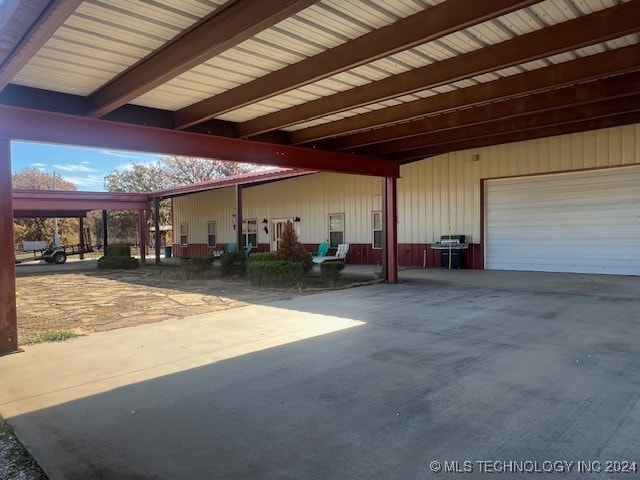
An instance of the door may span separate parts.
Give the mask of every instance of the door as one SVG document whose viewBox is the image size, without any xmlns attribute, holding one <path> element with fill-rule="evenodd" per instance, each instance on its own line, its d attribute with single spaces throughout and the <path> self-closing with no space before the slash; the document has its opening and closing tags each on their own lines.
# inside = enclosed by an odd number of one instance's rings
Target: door
<svg viewBox="0 0 640 480">
<path fill-rule="evenodd" d="M 287 223 L 291 219 L 271 219 L 271 251 L 277 251 L 279 243 L 281 239 L 284 228 Z"/>
<path fill-rule="evenodd" d="M 640 275 L 640 167 L 633 166 L 586 171 L 492 180 L 486 182 L 485 210 L 486 268 L 490 269 Z"/>
</svg>

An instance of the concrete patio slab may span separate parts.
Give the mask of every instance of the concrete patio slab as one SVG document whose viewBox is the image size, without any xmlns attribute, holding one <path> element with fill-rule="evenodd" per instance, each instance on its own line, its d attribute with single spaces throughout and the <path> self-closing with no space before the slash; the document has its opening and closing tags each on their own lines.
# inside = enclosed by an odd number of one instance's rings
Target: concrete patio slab
<svg viewBox="0 0 640 480">
<path fill-rule="evenodd" d="M 568 283 L 567 291 L 526 291 L 508 288 L 507 278 L 498 279 L 503 288 L 488 288 L 435 280 L 372 286 L 320 294 L 102 333 L 64 343 L 29 346 L 25 353 L 0 358 L 0 413 L 5 416 L 53 480 L 94 478 L 113 479 L 388 479 L 459 478 L 460 474 L 431 472 L 439 466 L 463 469 L 467 460 L 473 469 L 464 478 L 486 478 L 481 461 L 501 462 L 538 462 L 539 469 L 550 468 L 544 461 L 589 462 L 640 461 L 640 328 L 640 299 L 632 293 L 614 296 L 571 291 L 572 280 L 549 279 L 547 283 Z M 557 478 L 609 478 L 602 473 L 585 474 L 575 462 Z"/>
</svg>

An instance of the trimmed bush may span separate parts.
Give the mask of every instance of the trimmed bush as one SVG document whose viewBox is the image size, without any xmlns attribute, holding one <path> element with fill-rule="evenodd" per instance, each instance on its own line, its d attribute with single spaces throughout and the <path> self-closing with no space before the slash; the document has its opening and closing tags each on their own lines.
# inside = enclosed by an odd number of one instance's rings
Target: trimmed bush
<svg viewBox="0 0 640 480">
<path fill-rule="evenodd" d="M 326 282 L 333 285 L 337 282 L 342 272 L 345 267 L 344 263 L 340 261 L 325 261 L 320 264 L 321 278 Z"/>
<path fill-rule="evenodd" d="M 187 263 L 189 269 L 196 271 L 204 271 L 212 268 L 214 260 L 214 257 L 211 255 L 199 255 L 195 256 L 191 256 Z"/>
<path fill-rule="evenodd" d="M 304 275 L 304 268 L 302 262 L 294 262 L 278 260 L 274 261 L 270 261 L 250 262 L 248 268 L 248 277 L 251 284 L 259 286 L 288 287 L 293 287 L 299 285 Z"/>
<path fill-rule="evenodd" d="M 249 262 L 251 263 L 255 262 L 276 261 L 277 259 L 277 252 L 265 252 L 261 253 L 255 252 L 256 253 L 251 253 L 249 256 Z"/>
<path fill-rule="evenodd" d="M 245 276 L 247 271 L 247 264 L 246 259 L 243 253 L 238 251 L 224 253 L 221 257 L 221 270 L 223 276 Z"/>
<path fill-rule="evenodd" d="M 127 244 L 113 244 L 107 246 L 104 253 L 105 256 L 120 256 L 131 257 L 131 246 Z"/>
<path fill-rule="evenodd" d="M 130 256 L 126 256 L 122 255 L 116 256 L 113 255 L 109 256 L 104 256 L 97 260 L 97 269 L 134 269 L 139 268 L 140 264 L 138 260 Z"/>
</svg>

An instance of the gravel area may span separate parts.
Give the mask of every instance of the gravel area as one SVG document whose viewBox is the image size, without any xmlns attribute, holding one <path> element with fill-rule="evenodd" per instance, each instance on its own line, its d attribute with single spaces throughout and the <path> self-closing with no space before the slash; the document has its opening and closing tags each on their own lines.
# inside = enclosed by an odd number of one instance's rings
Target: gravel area
<svg viewBox="0 0 640 480">
<path fill-rule="evenodd" d="M 0 479 L 5 480 L 47 480 L 47 477 L 37 464 L 16 438 L 11 427 L 0 417 Z"/>
</svg>

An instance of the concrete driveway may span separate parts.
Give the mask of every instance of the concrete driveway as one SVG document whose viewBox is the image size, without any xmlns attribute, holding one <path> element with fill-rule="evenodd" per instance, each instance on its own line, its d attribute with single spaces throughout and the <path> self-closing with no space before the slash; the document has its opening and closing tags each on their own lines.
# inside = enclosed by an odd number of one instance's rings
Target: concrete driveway
<svg viewBox="0 0 640 480">
<path fill-rule="evenodd" d="M 398 285 L 378 285 L 315 295 L 96 334 L 62 344 L 30 346 L 25 353 L 0 358 L 0 410 L 52 479 L 355 479 L 522 478 L 511 471 L 556 471 L 546 476 L 558 478 L 635 478 L 639 476 L 606 474 L 607 461 L 640 462 L 640 300 L 637 277 L 529 275 L 492 272 L 433 272 Z M 473 473 L 432 473 L 440 468 L 467 470 Z"/>
</svg>

